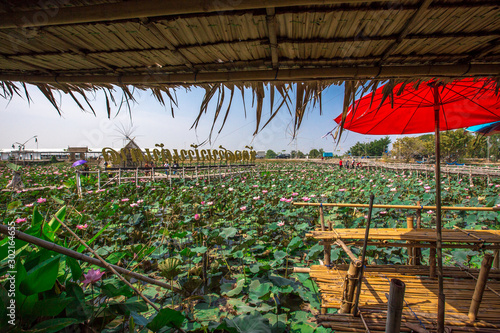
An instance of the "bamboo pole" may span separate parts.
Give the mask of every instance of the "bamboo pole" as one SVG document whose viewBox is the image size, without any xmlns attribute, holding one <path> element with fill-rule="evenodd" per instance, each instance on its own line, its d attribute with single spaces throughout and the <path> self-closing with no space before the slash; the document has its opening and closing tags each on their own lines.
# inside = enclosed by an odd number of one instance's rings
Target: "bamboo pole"
<svg viewBox="0 0 500 333">
<path fill-rule="evenodd" d="M 300 206 L 319 206 L 321 205 L 327 207 L 346 207 L 367 208 L 370 206 L 367 204 L 337 203 L 320 203 L 298 202 L 294 202 L 293 205 Z M 392 208 L 397 209 L 420 210 L 436 210 L 436 206 L 396 205 L 391 205 L 375 204 L 372 208 Z M 500 207 L 470 207 L 448 206 L 442 206 L 440 210 L 447 210 L 470 211 L 500 211 Z"/>
<path fill-rule="evenodd" d="M 431 278 L 435 278 L 436 276 L 436 256 L 435 243 L 433 243 L 430 248 L 429 261 L 429 275 Z"/>
<path fill-rule="evenodd" d="M 500 256 L 499 252 L 500 252 L 497 248 L 494 252 L 493 268 L 497 270 L 499 270 L 500 268 Z"/>
<path fill-rule="evenodd" d="M 17 230 L 15 230 L 15 234 L 16 238 L 24 241 L 44 248 L 73 258 L 103 268 L 107 267 L 99 260 L 72 250 L 27 234 Z M 151 284 L 157 285 L 166 289 L 172 290 L 172 286 L 171 285 L 131 271 L 115 265 L 109 265 L 122 274 L 126 275 Z M 5 225 L 0 225 L 0 233 L 8 235 L 8 227 Z M 173 286 L 173 289 L 176 293 L 183 294 L 183 291 Z"/>
<path fill-rule="evenodd" d="M 415 248 L 413 247 L 408 247 L 408 259 L 407 264 L 410 265 L 414 265 L 416 261 L 416 255 Z M 413 221 L 413 217 L 409 216 L 408 216 L 406 220 L 407 222 L 407 229 L 409 230 L 413 230 L 414 228 Z M 407 241 L 408 244 L 412 244 L 412 242 L 411 241 Z"/>
<path fill-rule="evenodd" d="M 362 281 L 364 272 L 365 260 L 367 245 L 369 234 L 371 219 L 372 212 L 374 199 L 374 195 L 372 193 L 370 196 L 370 205 L 368 213 L 368 218 L 366 224 L 365 234 L 363 246 L 362 251 L 361 261 L 362 265 L 359 270 L 356 292 L 356 296 L 355 297 L 353 306 L 351 310 L 351 313 L 356 316 L 358 315 L 358 308 L 360 293 L 361 293 Z"/>
<path fill-rule="evenodd" d="M 321 204 L 319 207 L 320 218 L 321 228 L 322 231 L 326 230 L 325 229 L 324 218 L 324 214 L 323 207 Z"/>
<path fill-rule="evenodd" d="M 118 272 L 108 263 L 101 257 L 85 242 L 77 235 L 63 222 L 56 216 L 53 217 L 63 226 L 64 230 L 65 229 L 74 237 L 89 251 L 95 256 L 96 256 L 99 261 L 109 270 L 114 274 L 123 282 L 127 285 L 139 296 L 148 304 L 151 305 L 158 313 L 161 309 L 158 307 L 147 298 L 136 288 L 129 282 Z"/>
<path fill-rule="evenodd" d="M 324 246 L 324 263 L 326 266 L 330 266 L 331 262 L 331 244 L 329 243 L 325 243 Z"/>
<path fill-rule="evenodd" d="M 346 245 L 342 240 L 339 239 L 335 241 L 335 244 L 339 245 L 346 253 L 349 257 L 351 259 L 352 263 L 355 267 L 361 267 L 363 263 L 358 259 Z"/>
<path fill-rule="evenodd" d="M 338 313 L 350 313 L 356 285 L 356 279 L 358 275 L 359 271 L 359 267 L 355 265 L 352 261 L 346 276 L 346 282 L 347 287 L 345 290 L 345 297 L 343 297 L 342 303 Z"/>
<path fill-rule="evenodd" d="M 133 85 L 147 85 L 150 81 L 152 85 L 165 84 L 176 84 L 183 85 L 209 83 L 234 83 L 243 81 L 288 82 L 339 79 L 343 79 L 355 77 L 360 80 L 365 79 L 410 78 L 436 76 L 446 76 L 457 77 L 489 75 L 493 72 L 500 72 L 500 64 L 474 64 L 470 65 L 454 64 L 452 65 L 425 65 L 403 66 L 373 66 L 369 67 L 363 66 L 281 69 L 277 74 L 276 70 L 266 70 L 219 72 L 220 71 L 170 74 L 162 73 L 134 74 L 116 75 L 54 75 L 0 74 L 0 81 L 17 81 L 30 83 L 57 84 L 77 84 L 81 83 L 98 84 Z"/>
<path fill-rule="evenodd" d="M 390 289 L 387 308 L 388 306 L 387 315 L 386 326 L 385 333 L 400 333 L 401 318 L 403 310 L 403 305 L 405 290 L 405 283 L 398 279 L 391 279 L 390 285 Z"/>
<path fill-rule="evenodd" d="M 102 189 L 101 188 L 101 171 L 102 170 L 98 169 L 98 190 Z"/>
<path fill-rule="evenodd" d="M 479 309 L 483 296 L 491 266 L 493 258 L 490 254 L 485 254 L 481 265 L 481 269 L 478 277 L 474 293 L 469 310 L 468 316 L 471 322 L 476 320 Z"/>
<path fill-rule="evenodd" d="M 11 12 L 7 14 L 3 13 L 0 16 L 0 29 L 23 28 L 50 25 L 59 25 L 133 19 L 151 17 L 209 13 L 258 9 L 268 7 L 283 7 L 304 5 L 304 0 L 266 0 L 265 4 L 258 0 L 248 0 L 241 2 L 216 2 L 201 0 L 192 0 L 188 2 L 172 0 L 152 0 L 148 1 L 132 0 L 124 4 L 109 3 L 71 8 L 56 8 L 57 15 L 47 15 L 43 9 Z M 309 5 L 318 5 L 367 2 L 367 0 L 314 0 L 307 3 Z M 45 13 L 42 20 L 26 18 L 36 18 Z M 368 2 L 380 2 L 384 0 L 369 0 Z"/>
<path fill-rule="evenodd" d="M 118 174 L 118 184 L 121 185 L 121 175 L 122 171 L 120 167 Z"/>
</svg>

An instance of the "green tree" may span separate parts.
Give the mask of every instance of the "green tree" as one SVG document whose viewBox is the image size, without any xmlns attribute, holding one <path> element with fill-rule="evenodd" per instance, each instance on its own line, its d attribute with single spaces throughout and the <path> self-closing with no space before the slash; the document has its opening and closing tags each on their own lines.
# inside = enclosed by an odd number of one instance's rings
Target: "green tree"
<svg viewBox="0 0 500 333">
<path fill-rule="evenodd" d="M 309 153 L 309 158 L 319 158 L 323 155 L 316 149 L 312 149 Z"/>
<path fill-rule="evenodd" d="M 474 154 L 473 150 L 474 142 L 474 137 L 471 133 L 466 131 L 463 129 L 457 129 L 459 130 L 442 132 L 440 141 L 441 153 L 441 157 L 448 161 L 461 161 L 464 157 L 469 157 Z"/>
<path fill-rule="evenodd" d="M 397 139 L 393 145 L 392 154 L 400 158 L 405 160 L 405 162 L 409 162 L 413 158 L 424 155 L 425 150 L 425 146 L 424 148 L 423 141 L 418 137 L 403 137 Z"/>
<path fill-rule="evenodd" d="M 388 147 L 391 142 L 390 138 L 387 135 L 386 137 L 366 143 L 357 142 L 354 146 L 352 146 L 348 152 L 353 156 L 382 156 L 382 154 L 388 150 Z"/>
<path fill-rule="evenodd" d="M 266 156 L 265 154 L 266 159 L 272 159 L 276 158 L 277 155 L 273 150 L 269 149 L 268 151 L 267 149 Z"/>
</svg>

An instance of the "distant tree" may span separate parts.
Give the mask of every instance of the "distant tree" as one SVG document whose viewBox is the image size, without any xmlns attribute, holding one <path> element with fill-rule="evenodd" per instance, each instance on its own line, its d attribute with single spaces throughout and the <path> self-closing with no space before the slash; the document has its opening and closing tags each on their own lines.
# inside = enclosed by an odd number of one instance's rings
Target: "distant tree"
<svg viewBox="0 0 500 333">
<path fill-rule="evenodd" d="M 448 131 L 441 133 L 441 138 L 440 142 L 441 146 L 441 156 L 449 161 L 457 161 L 462 159 L 466 157 L 472 157 L 476 154 L 473 147 L 474 145 L 474 136 L 469 132 L 463 129 L 459 129 L 454 131 Z"/>
<path fill-rule="evenodd" d="M 272 159 L 276 158 L 277 154 L 272 150 L 268 149 L 270 150 L 267 150 L 265 158 L 266 157 L 268 159 Z"/>
<path fill-rule="evenodd" d="M 387 136 L 385 137 L 368 143 L 367 150 L 368 157 L 369 156 L 380 156 L 388 150 L 388 147 L 391 142 L 390 138 Z"/>
<path fill-rule="evenodd" d="M 309 153 L 309 158 L 319 158 L 323 155 L 316 149 L 312 149 Z"/>
<path fill-rule="evenodd" d="M 297 153 L 297 157 L 300 158 L 304 158 L 305 156 L 305 154 L 299 150 Z"/>
<path fill-rule="evenodd" d="M 397 157 L 405 160 L 405 162 L 409 162 L 411 158 L 416 158 L 414 157 L 422 156 L 425 150 L 422 140 L 418 137 L 403 137 L 397 139 L 393 145 L 392 154 Z"/>
<path fill-rule="evenodd" d="M 365 143 L 358 142 L 348 150 L 347 153 L 353 156 L 364 156 L 368 154 L 368 145 L 369 144 Z"/>
<path fill-rule="evenodd" d="M 386 137 L 373 141 L 366 143 L 358 142 L 353 146 L 350 149 L 347 153 L 353 156 L 380 156 L 388 150 L 388 147 L 391 142 L 390 138 L 387 135 Z"/>
</svg>

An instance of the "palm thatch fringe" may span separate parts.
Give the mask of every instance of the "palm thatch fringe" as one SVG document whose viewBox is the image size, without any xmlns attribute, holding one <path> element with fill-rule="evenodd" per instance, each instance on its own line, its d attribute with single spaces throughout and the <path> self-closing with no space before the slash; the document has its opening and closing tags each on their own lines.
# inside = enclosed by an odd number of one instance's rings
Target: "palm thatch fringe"
<svg viewBox="0 0 500 333">
<path fill-rule="evenodd" d="M 405 86 L 410 83 L 418 85 L 433 78 L 409 78 L 382 80 L 324 80 L 306 81 L 297 83 L 276 81 L 270 82 L 201 83 L 197 84 L 175 85 L 164 85 L 158 84 L 149 86 L 139 85 L 83 84 L 56 83 L 46 84 L 39 83 L 35 84 L 61 116 L 62 111 L 58 102 L 54 95 L 55 92 L 68 94 L 75 102 L 82 111 L 89 112 L 82 102 L 78 99 L 77 95 L 81 96 L 92 113 L 96 114 L 88 95 L 97 93 L 102 90 L 105 94 L 107 117 L 111 117 L 111 103 L 117 107 L 116 114 L 124 107 L 132 117 L 131 104 L 135 103 L 134 94 L 136 90 L 145 90 L 150 89 L 153 96 L 161 105 L 165 106 L 168 100 L 172 116 L 175 117 L 174 108 L 179 106 L 176 94 L 176 89 L 183 88 L 199 87 L 205 89 L 205 94 L 200 106 L 200 110 L 193 123 L 192 128 L 197 128 L 204 114 L 208 114 L 211 101 L 215 103 L 215 107 L 209 139 L 211 139 L 216 122 L 220 119 L 224 103 L 228 103 L 218 134 L 223 129 L 231 109 L 235 90 L 241 91 L 246 118 L 246 108 L 244 96 L 245 90 L 250 90 L 252 94 L 252 106 L 255 110 L 256 124 L 254 135 L 266 127 L 284 106 L 288 111 L 293 120 L 293 136 L 295 136 L 302 123 L 306 111 L 319 105 L 319 112 L 322 113 L 322 105 L 321 98 L 324 90 L 333 85 L 344 85 L 343 118 L 335 137 L 338 141 L 342 134 L 345 118 L 350 107 L 354 101 L 367 93 L 373 93 L 382 84 L 386 83 L 383 92 L 383 101 L 402 92 Z M 26 99 L 29 104 L 32 100 L 25 82 L 0 81 L 0 96 L 6 99 L 11 99 L 16 95 Z M 268 93 L 271 107 L 268 117 L 262 126 L 263 120 L 263 104 Z M 495 84 L 497 95 L 500 90 L 500 77 L 492 77 L 488 82 Z M 448 83 L 458 79 L 457 78 L 438 78 L 439 82 Z M 117 91 L 121 91 L 121 100 L 118 104 L 115 95 Z M 393 88 L 402 82 L 400 90 L 394 93 Z M 280 100 L 275 108 L 276 93 Z M 291 95 L 295 91 L 295 103 L 293 103 Z"/>
</svg>

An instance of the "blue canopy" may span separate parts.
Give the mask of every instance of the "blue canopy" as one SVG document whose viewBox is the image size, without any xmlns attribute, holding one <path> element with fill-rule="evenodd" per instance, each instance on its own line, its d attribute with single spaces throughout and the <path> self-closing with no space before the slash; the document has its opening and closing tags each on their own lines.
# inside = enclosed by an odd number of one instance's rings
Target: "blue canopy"
<svg viewBox="0 0 500 333">
<path fill-rule="evenodd" d="M 493 122 L 474 126 L 466 128 L 467 131 L 473 132 L 480 133 L 487 136 L 500 133 L 500 121 L 496 121 L 498 122 Z"/>
</svg>

